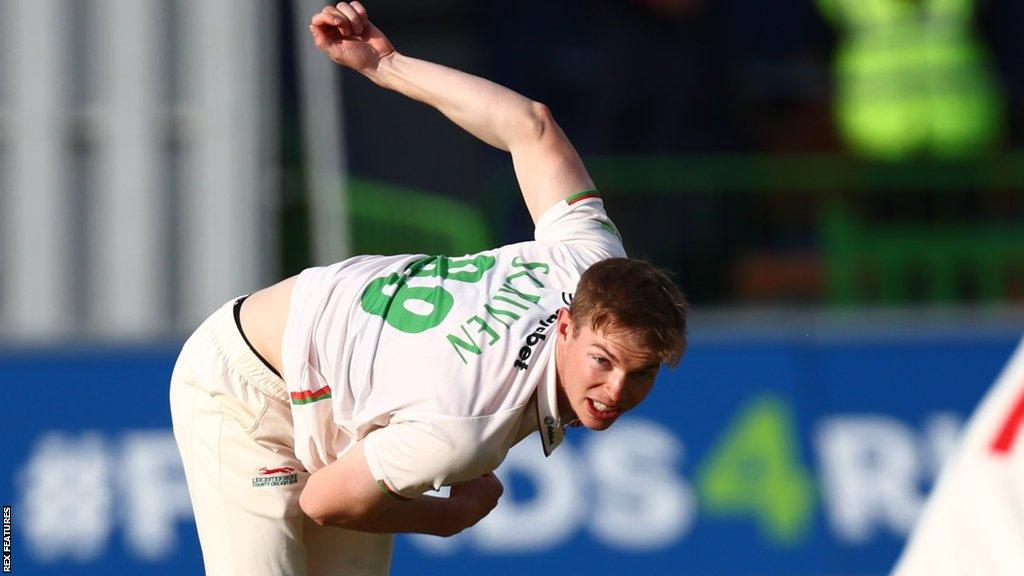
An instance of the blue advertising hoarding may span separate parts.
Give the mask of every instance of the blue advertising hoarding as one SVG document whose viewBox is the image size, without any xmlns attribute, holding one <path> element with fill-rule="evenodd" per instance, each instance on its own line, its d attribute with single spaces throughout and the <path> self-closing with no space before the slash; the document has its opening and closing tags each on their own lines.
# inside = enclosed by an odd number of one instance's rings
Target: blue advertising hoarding
<svg viewBox="0 0 1024 576">
<path fill-rule="evenodd" d="M 604 433 L 570 430 L 566 443 L 546 460 L 535 436 L 513 449 L 498 473 L 507 487 L 500 506 L 483 522 L 451 539 L 400 535 L 393 563 L 393 574 L 471 573 L 514 574 L 533 569 L 570 574 L 672 573 L 677 574 L 884 574 L 891 567 L 942 463 L 953 448 L 962 423 L 1011 354 L 1020 334 L 952 330 L 914 335 L 868 334 L 854 338 L 773 335 L 694 340 L 680 369 L 663 372 L 645 404 Z M 194 574 L 203 572 L 189 503 L 169 424 L 167 384 L 177 349 L 171 346 L 156 348 L 0 351 L 4 449 L 0 472 L 0 500 L 12 508 L 14 574 Z"/>
</svg>

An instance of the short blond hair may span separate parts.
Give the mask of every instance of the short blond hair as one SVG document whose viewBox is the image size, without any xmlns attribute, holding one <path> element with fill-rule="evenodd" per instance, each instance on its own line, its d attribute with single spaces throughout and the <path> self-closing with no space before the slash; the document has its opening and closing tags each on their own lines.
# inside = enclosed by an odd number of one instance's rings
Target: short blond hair
<svg viewBox="0 0 1024 576">
<path fill-rule="evenodd" d="M 610 334 L 626 334 L 652 356 L 671 366 L 677 365 L 686 350 L 686 318 L 688 306 L 686 299 L 667 272 L 643 260 L 624 258 L 612 258 L 598 262 L 586 270 L 579 281 L 570 309 L 575 329 L 588 324 L 592 330 Z"/>
</svg>

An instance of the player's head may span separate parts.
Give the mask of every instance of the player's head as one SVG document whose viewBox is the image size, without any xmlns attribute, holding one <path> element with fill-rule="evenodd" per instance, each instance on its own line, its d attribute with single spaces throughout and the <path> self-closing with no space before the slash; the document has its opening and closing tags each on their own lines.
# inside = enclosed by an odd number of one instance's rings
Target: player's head
<svg viewBox="0 0 1024 576">
<path fill-rule="evenodd" d="M 634 407 L 648 394 L 661 364 L 676 365 L 682 357 L 686 344 L 686 299 L 665 272 L 644 261 L 624 258 L 603 260 L 589 268 L 582 276 L 569 309 L 560 311 L 558 325 L 557 363 L 561 411 L 571 410 L 585 427 L 600 430 L 608 428 L 621 413 Z"/>
</svg>

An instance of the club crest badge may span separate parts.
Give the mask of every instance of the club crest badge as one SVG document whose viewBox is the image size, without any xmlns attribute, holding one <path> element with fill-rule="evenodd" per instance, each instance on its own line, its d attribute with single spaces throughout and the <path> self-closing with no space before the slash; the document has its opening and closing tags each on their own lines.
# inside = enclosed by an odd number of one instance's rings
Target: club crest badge
<svg viewBox="0 0 1024 576">
<path fill-rule="evenodd" d="M 298 475 L 295 468 L 286 466 L 273 468 L 262 467 L 258 470 L 258 474 L 252 478 L 252 484 L 253 488 L 280 486 L 295 484 L 298 482 Z"/>
</svg>

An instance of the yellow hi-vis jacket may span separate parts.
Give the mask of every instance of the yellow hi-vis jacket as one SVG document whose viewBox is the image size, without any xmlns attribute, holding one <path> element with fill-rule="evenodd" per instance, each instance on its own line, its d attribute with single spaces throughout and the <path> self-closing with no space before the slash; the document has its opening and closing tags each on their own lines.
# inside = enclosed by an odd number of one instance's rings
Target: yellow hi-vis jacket
<svg viewBox="0 0 1024 576">
<path fill-rule="evenodd" d="M 1000 136 L 1002 119 L 1000 96 L 985 50 L 971 29 L 975 0 L 818 0 L 821 10 L 841 32 L 835 60 L 836 86 L 835 102 L 837 126 L 850 149 L 868 156 L 893 160 L 916 154 L 951 157 L 968 155 L 991 146 Z"/>
</svg>

